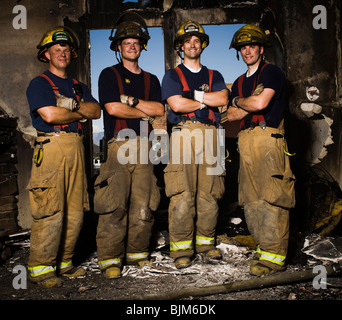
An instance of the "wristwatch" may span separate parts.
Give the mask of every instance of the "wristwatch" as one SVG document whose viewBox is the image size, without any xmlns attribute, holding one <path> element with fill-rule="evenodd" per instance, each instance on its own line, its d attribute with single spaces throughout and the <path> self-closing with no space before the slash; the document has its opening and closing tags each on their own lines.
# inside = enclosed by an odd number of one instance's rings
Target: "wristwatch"
<svg viewBox="0 0 342 320">
<path fill-rule="evenodd" d="M 130 105 L 132 108 L 137 107 L 135 106 L 139 104 L 139 99 L 135 97 L 132 99 L 132 104 Z"/>
<path fill-rule="evenodd" d="M 79 110 L 80 109 L 80 105 L 78 101 L 76 100 L 74 100 L 73 109 L 72 110 L 73 112 Z"/>
<path fill-rule="evenodd" d="M 238 102 L 240 97 L 238 96 L 234 98 L 232 102 L 233 102 L 232 105 L 234 107 L 239 108 Z"/>
</svg>

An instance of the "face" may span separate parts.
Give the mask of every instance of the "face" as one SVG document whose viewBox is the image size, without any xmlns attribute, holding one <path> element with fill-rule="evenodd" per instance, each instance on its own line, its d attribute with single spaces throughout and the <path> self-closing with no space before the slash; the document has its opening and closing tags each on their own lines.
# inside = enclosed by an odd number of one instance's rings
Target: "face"
<svg viewBox="0 0 342 320">
<path fill-rule="evenodd" d="M 199 57 L 202 51 L 201 39 L 194 35 L 185 39 L 183 44 L 182 49 L 184 52 L 184 56 L 190 59 L 195 59 Z"/>
<path fill-rule="evenodd" d="M 137 61 L 140 56 L 140 55 L 142 48 L 140 41 L 137 39 L 131 38 L 127 38 L 129 39 L 124 39 L 118 47 L 123 59 L 131 61 Z"/>
<path fill-rule="evenodd" d="M 71 58 L 71 53 L 69 45 L 62 46 L 59 44 L 57 44 L 52 46 L 46 51 L 46 56 L 49 61 L 51 66 L 57 69 L 64 69 L 70 64 Z"/>
<path fill-rule="evenodd" d="M 256 44 L 257 45 L 248 45 L 241 47 L 240 52 L 243 60 L 247 65 L 248 66 L 252 66 L 257 63 L 260 62 L 262 54 L 263 54 L 264 50 L 264 48 L 263 47 Z"/>
</svg>

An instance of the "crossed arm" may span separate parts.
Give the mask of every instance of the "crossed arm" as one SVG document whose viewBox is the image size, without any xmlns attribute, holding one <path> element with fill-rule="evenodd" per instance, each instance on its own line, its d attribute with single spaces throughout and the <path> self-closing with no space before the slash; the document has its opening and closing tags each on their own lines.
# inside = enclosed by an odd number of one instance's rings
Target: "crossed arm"
<svg viewBox="0 0 342 320">
<path fill-rule="evenodd" d="M 50 124 L 56 124 L 56 125 L 69 123 L 80 120 L 85 119 L 99 119 L 101 116 L 101 109 L 99 104 L 95 102 L 79 102 L 80 106 L 78 110 L 74 112 L 62 107 L 50 106 L 42 107 L 37 110 L 38 114 L 41 116 L 44 121 Z"/>
<path fill-rule="evenodd" d="M 194 112 L 195 111 L 201 109 L 202 103 L 196 100 L 186 98 L 181 95 L 175 95 L 170 97 L 166 100 L 172 110 L 175 112 L 184 113 Z M 228 101 L 228 89 L 224 89 L 216 92 L 208 92 L 204 93 L 203 98 L 203 105 L 210 106 L 214 107 L 227 105 Z"/>
<path fill-rule="evenodd" d="M 266 88 L 258 95 L 252 95 L 245 98 L 241 97 L 240 96 L 236 107 L 230 106 L 227 111 L 227 117 L 229 121 L 241 120 L 250 113 L 257 112 L 262 110 L 266 108 L 272 99 L 275 93 L 274 89 Z"/>
<path fill-rule="evenodd" d="M 143 118 L 147 116 L 153 117 L 158 116 L 164 116 L 164 106 L 160 102 L 150 101 L 139 99 L 139 104 L 135 107 L 131 107 L 125 103 L 119 102 L 113 102 L 105 104 L 106 111 L 111 115 L 119 118 L 130 119 L 139 118 Z M 133 97 L 129 97 L 131 105 Z"/>
</svg>

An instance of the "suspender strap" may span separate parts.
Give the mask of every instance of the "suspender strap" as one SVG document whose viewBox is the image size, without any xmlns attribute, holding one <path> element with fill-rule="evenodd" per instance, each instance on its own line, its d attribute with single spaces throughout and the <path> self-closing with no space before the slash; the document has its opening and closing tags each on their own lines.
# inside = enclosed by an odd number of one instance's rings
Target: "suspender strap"
<svg viewBox="0 0 342 320">
<path fill-rule="evenodd" d="M 123 94 L 124 94 L 123 83 L 120 75 L 117 69 L 113 66 L 111 67 L 114 72 L 116 76 L 120 95 Z M 126 120 L 122 119 L 116 119 L 115 127 L 114 132 L 119 132 L 120 130 L 128 128 Z"/>
<path fill-rule="evenodd" d="M 259 112 L 252 115 L 251 123 L 258 124 L 265 123 L 266 126 L 266 122 L 263 114 Z M 267 65 L 267 63 L 262 63 L 261 67 L 258 68 L 253 87 L 252 95 L 254 91 L 259 82 L 260 75 L 262 71 Z M 243 81 L 245 77 L 245 74 L 244 74 L 240 76 L 238 80 L 238 88 L 239 96 L 242 97 L 243 97 L 243 90 L 242 92 Z M 241 130 L 244 126 L 244 119 L 242 119 L 240 126 Z"/>
<path fill-rule="evenodd" d="M 144 75 L 144 92 L 145 100 L 149 100 L 150 86 L 150 73 L 143 71 Z M 117 69 L 113 66 L 111 66 L 111 68 L 114 72 L 116 76 L 120 95 L 125 93 L 124 92 L 124 91 L 122 79 L 120 74 Z M 122 129 L 124 129 L 128 128 L 126 120 L 122 119 L 116 119 L 116 122 L 114 132 L 118 132 Z"/>
<path fill-rule="evenodd" d="M 190 91 L 189 87 L 184 74 L 180 68 L 180 67 L 177 66 L 175 69 L 178 75 L 183 87 L 183 91 Z M 215 123 L 216 122 L 215 115 L 212 109 L 210 108 L 208 108 L 209 113 L 208 118 L 212 123 Z M 209 92 L 211 92 L 213 76 L 213 71 L 214 70 L 208 69 L 209 75 Z M 183 114 L 181 115 L 185 117 L 187 116 L 189 117 L 191 121 L 196 121 L 196 117 L 194 112 L 190 112 L 192 113 Z"/>
<path fill-rule="evenodd" d="M 52 88 L 55 93 L 60 93 L 59 90 L 59 89 L 49 77 L 45 74 L 41 74 L 40 76 L 46 79 L 50 84 Z M 62 129 L 70 132 L 69 125 L 67 124 L 63 125 L 54 125 L 54 128 L 55 132 L 59 132 Z M 78 130 L 79 132 L 83 130 L 82 125 L 78 120 Z M 79 83 L 76 79 L 72 78 L 74 84 L 78 84 Z M 76 97 L 77 101 L 81 100 L 80 99 L 80 98 L 77 94 Z M 56 98 L 57 100 L 57 97 Z"/>
</svg>

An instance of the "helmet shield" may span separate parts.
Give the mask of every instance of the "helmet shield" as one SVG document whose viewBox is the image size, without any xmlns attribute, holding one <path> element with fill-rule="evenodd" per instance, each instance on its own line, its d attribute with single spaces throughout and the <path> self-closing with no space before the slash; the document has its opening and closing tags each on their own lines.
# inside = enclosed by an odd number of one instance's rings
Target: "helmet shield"
<svg viewBox="0 0 342 320">
<path fill-rule="evenodd" d="M 197 36 L 200 38 L 202 45 L 202 49 L 206 48 L 209 44 L 209 37 L 205 32 L 202 26 L 198 23 L 194 21 L 189 20 L 181 25 L 176 34 L 176 38 L 174 42 L 174 49 L 178 51 L 180 51 L 185 39 L 193 35 Z"/>
</svg>

